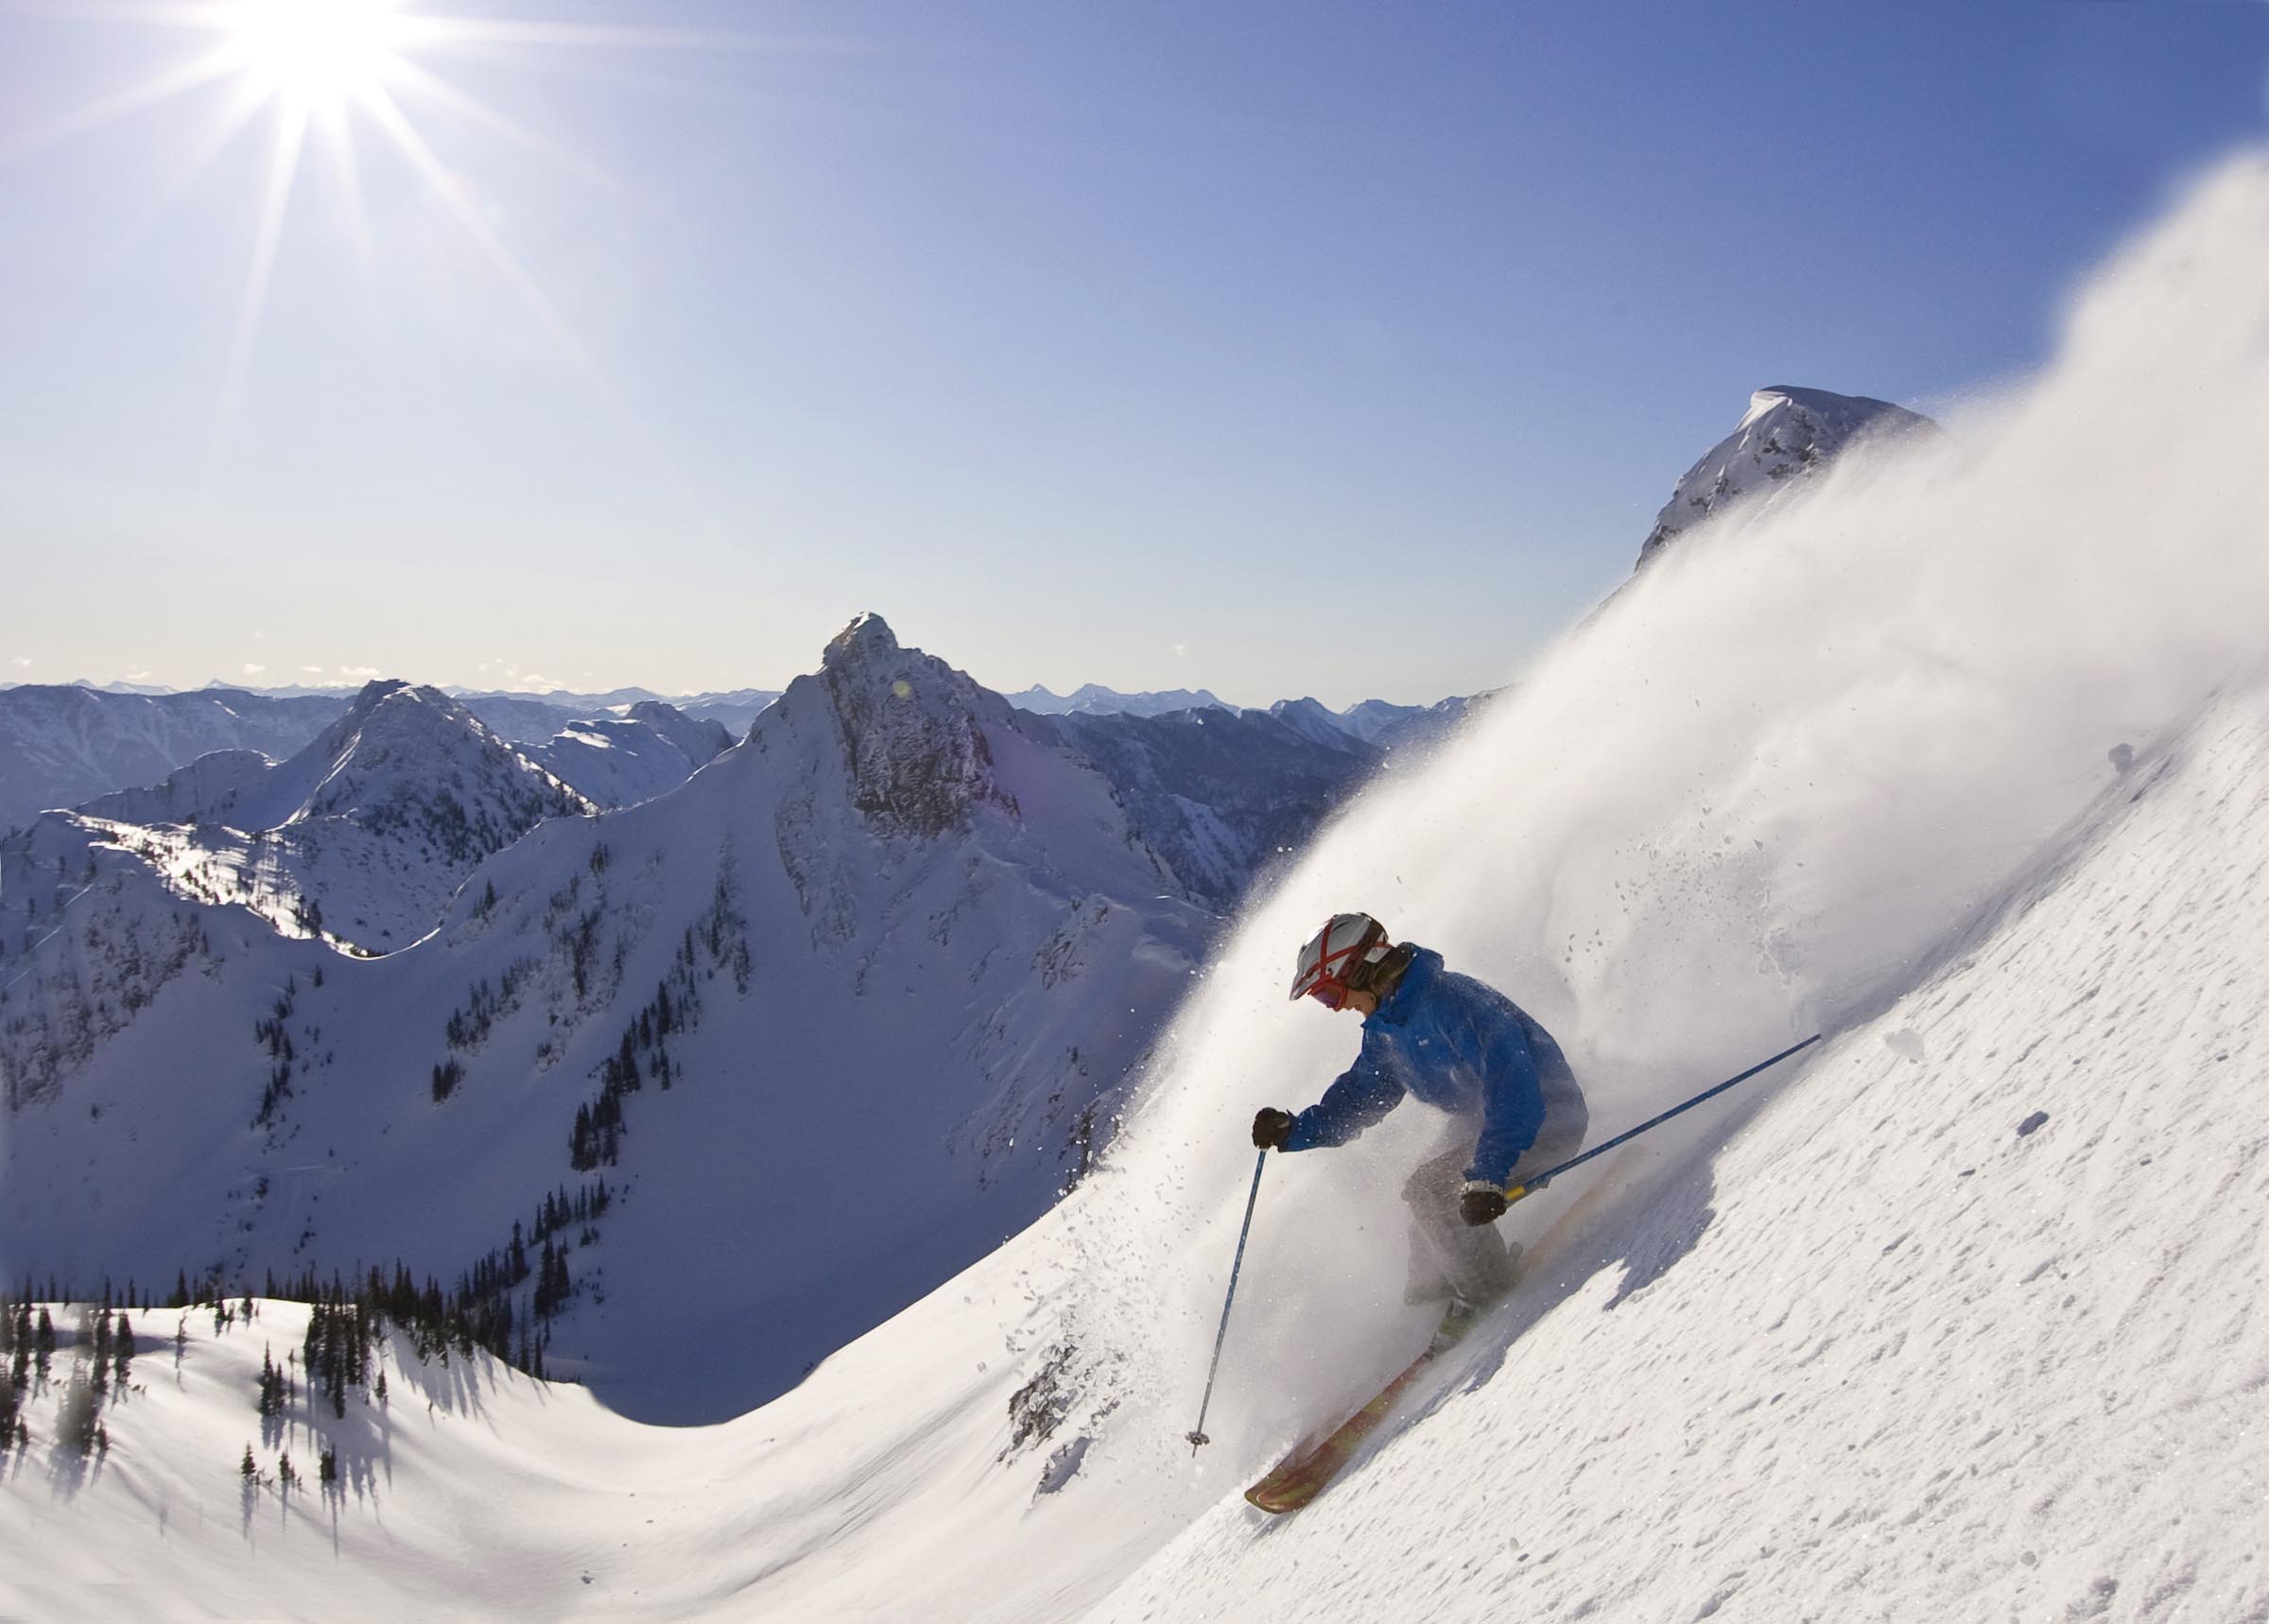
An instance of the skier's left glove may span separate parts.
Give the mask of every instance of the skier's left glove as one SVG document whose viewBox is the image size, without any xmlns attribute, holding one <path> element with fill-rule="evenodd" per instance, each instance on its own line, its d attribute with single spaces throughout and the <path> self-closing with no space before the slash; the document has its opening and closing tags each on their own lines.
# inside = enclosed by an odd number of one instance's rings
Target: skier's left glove
<svg viewBox="0 0 2269 1624">
<path fill-rule="evenodd" d="M 1293 1114 L 1277 1108 L 1264 1108 L 1256 1114 L 1253 1126 L 1252 1136 L 1255 1147 L 1264 1149 L 1281 1149 L 1294 1123 Z"/>
<path fill-rule="evenodd" d="M 1466 1187 L 1461 1195 L 1460 1215 L 1465 1225 L 1477 1227 L 1492 1224 L 1508 1211 L 1508 1203 L 1502 1191 L 1496 1187 L 1477 1184 Z"/>
</svg>

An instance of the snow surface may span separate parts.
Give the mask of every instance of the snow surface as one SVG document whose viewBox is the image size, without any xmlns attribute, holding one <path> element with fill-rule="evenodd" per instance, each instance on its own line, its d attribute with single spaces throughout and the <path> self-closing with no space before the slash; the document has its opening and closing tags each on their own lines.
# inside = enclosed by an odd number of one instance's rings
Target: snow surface
<svg viewBox="0 0 2269 1624">
<path fill-rule="evenodd" d="M 723 725 L 714 719 L 693 719 L 667 703 L 639 700 L 623 715 L 574 720 L 545 742 L 524 748 L 522 753 L 602 808 L 616 808 L 635 804 L 672 790 L 736 741 Z"/>
<path fill-rule="evenodd" d="M 26 823 L 41 810 L 74 806 L 101 794 L 156 782 L 199 756 L 220 750 L 253 750 L 279 759 L 301 749 L 340 715 L 344 703 L 331 699 L 272 699 L 234 690 L 156 695 L 111 694 L 78 686 L 29 684 L 10 688 L 0 700 L 0 834 Z"/>
<path fill-rule="evenodd" d="M 291 758 L 273 765 L 234 751 L 200 757 L 153 788 L 116 792 L 75 813 L 45 814 L 30 833 L 0 841 L 0 884 L 11 871 L 17 877 L 0 911 L 57 889 L 54 881 L 33 884 L 30 847 L 64 875 L 95 865 L 98 846 L 131 850 L 181 898 L 245 906 L 288 935 L 319 935 L 367 954 L 398 949 L 428 934 L 466 874 L 546 817 L 590 814 L 594 803 L 490 731 L 455 700 L 433 688 L 380 680 L 368 683 L 343 716 Z"/>
<path fill-rule="evenodd" d="M 320 1517 L 241 1498 L 234 1458 L 255 1423 L 248 1382 L 115 1408 L 110 1460 L 82 1473 L 40 1443 L 0 1474 L 0 1605 L 39 1616 L 133 1585 L 286 1615 L 1100 1619 L 2269 1618 L 2262 1531 L 2269 1120 L 2258 989 L 2269 935 L 2269 691 L 2257 677 L 2269 618 L 2269 497 L 2254 475 L 2269 401 L 2269 164 L 2251 156 L 2212 179 L 2079 301 L 2054 367 L 1949 446 L 1829 467 L 1810 496 L 1664 555 L 1427 770 L 1382 784 L 1245 923 L 1184 1009 L 1112 1157 L 1054 1213 L 752 1413 L 719 1426 L 653 1432 L 528 1382 L 477 1379 L 463 1420 L 397 1433 L 398 1474 Z M 1564 1038 L 1607 1132 L 1819 1025 L 1821 1049 L 1516 1209 L 1507 1227 L 1535 1244 L 1527 1282 L 1337 1487 L 1294 1519 L 1266 1519 L 1238 1498 L 1246 1481 L 1412 1352 L 1426 1313 L 1402 1306 L 1395 1182 L 1429 1131 L 1410 1107 L 1349 1150 L 1271 1161 L 1204 1452 L 1186 1446 L 1253 1156 L 1241 1130 L 1256 1104 L 1307 1099 L 1352 1048 L 1352 1027 L 1281 1000 L 1282 959 L 1324 911 L 1363 905 L 1518 995 Z"/>
</svg>

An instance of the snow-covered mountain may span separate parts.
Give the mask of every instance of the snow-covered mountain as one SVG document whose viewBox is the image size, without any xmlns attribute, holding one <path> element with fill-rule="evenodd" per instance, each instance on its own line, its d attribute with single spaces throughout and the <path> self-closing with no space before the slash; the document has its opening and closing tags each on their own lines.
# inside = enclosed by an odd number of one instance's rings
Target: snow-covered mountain
<svg viewBox="0 0 2269 1624">
<path fill-rule="evenodd" d="M 666 697 L 638 686 L 596 693 L 579 693 L 562 688 L 533 694 L 511 691 L 475 691 L 457 688 L 446 690 L 515 742 L 538 743 L 572 720 L 608 715 L 626 715 L 646 704 L 666 703 L 697 720 L 717 720 L 736 739 L 744 735 L 754 716 L 779 697 L 777 690 L 746 688 Z M 548 727 L 535 732 L 538 715 L 553 717 Z"/>
<path fill-rule="evenodd" d="M 659 700 L 635 701 L 622 717 L 606 716 L 574 721 L 544 742 L 525 747 L 520 752 L 601 807 L 618 809 L 672 790 L 735 742 L 725 726 L 712 719 L 696 719 Z"/>
<path fill-rule="evenodd" d="M 498 736 L 515 745 L 542 744 L 593 712 L 559 705 L 521 695 L 500 694 L 469 696 L 450 694 L 453 699 Z"/>
<path fill-rule="evenodd" d="M 114 790 L 154 784 L 196 758 L 219 750 L 252 750 L 277 759 L 299 751 L 343 712 L 345 700 L 326 698 L 274 700 L 236 690 L 149 695 L 109 693 L 79 685 L 26 684 L 0 691 L 0 834 L 22 825 L 41 810 L 74 806 Z"/>
<path fill-rule="evenodd" d="M 546 818 L 588 814 L 595 804 L 525 757 L 439 690 L 377 680 L 368 684 L 341 717 L 295 756 L 272 766 L 240 752 L 201 758 L 154 788 L 102 797 L 78 813 L 46 814 L 28 836 L 0 844 L 0 873 L 52 859 L 62 872 L 92 859 L 93 848 L 109 844 L 135 854 L 175 895 L 206 902 L 242 905 L 290 934 L 318 934 L 367 953 L 391 951 L 427 933 L 466 874 Z"/>
<path fill-rule="evenodd" d="M 1365 742 L 1342 719 L 1341 716 L 1311 697 L 1294 700 L 1279 700 L 1270 706 L 1268 714 L 1288 729 L 1313 744 L 1353 755 L 1360 755 Z"/>
<path fill-rule="evenodd" d="M 1885 401 L 1787 386 L 1770 386 L 1753 392 L 1746 413 L 1733 432 L 1707 452 L 1681 477 L 1642 545 L 1637 563 L 1642 565 L 1678 534 L 1733 508 L 1749 508 L 1793 489 L 1857 441 L 1895 438 L 1936 426 L 1931 420 Z"/>
<path fill-rule="evenodd" d="M 744 736 L 757 715 L 780 698 L 778 691 L 765 689 L 736 689 L 675 697 L 670 702 L 684 715 L 697 720 L 712 720 L 723 725 L 736 742 Z"/>
<path fill-rule="evenodd" d="M 1476 702 L 1455 698 L 1427 708 L 1367 700 L 1342 714 L 1309 699 L 1279 702 L 1266 711 L 1207 707 L 1149 715 L 1098 710 L 1069 712 L 1048 719 L 1063 736 L 1097 765 L 1125 805 L 1135 833 L 1169 863 L 1192 897 L 1221 912 L 1234 912 L 1263 876 L 1294 861 L 1325 821 L 1380 769 L 1410 765 L 1447 736 Z"/>
<path fill-rule="evenodd" d="M 1006 697 L 1013 706 L 1037 715 L 1099 714 L 1128 714 L 1151 716 L 1198 708 L 1230 708 L 1207 690 L 1181 689 L 1125 694 L 1096 683 L 1087 683 L 1066 696 L 1058 696 L 1041 684 Z"/>
<path fill-rule="evenodd" d="M 476 872 L 429 941 L 367 962 L 282 936 L 240 907 L 188 900 L 136 850 L 137 832 L 43 820 L 0 880 L 12 952 L 0 965 L 0 1064 L 15 1104 L 0 1222 L 16 1255 L 74 1275 L 298 1270 L 398 1256 L 446 1280 L 537 1224 L 546 1195 L 609 1190 L 603 1242 L 575 1254 L 575 1297 L 548 1318 L 553 1367 L 580 1372 L 612 1403 L 653 1419 L 716 1418 L 784 1389 L 818 1359 L 1045 1212 L 1110 1132 L 1111 1101 L 1186 984 L 1214 921 L 1184 902 L 1090 764 L 1024 727 L 1003 700 L 862 616 L 736 746 L 673 793 L 606 818 L 553 818 Z M 652 1361 L 650 1326 L 668 1322 L 681 1356 Z"/>
<path fill-rule="evenodd" d="M 1478 696 L 1448 698 L 1428 706 L 1402 705 L 1376 700 L 1360 701 L 1342 712 L 1335 712 L 1312 697 L 1276 701 L 1268 713 L 1310 741 L 1329 749 L 1384 755 L 1398 750 L 1412 750 L 1439 743 L 1464 719 L 1473 706 L 1489 701 L 1503 690 L 1492 690 Z"/>
<path fill-rule="evenodd" d="M 1232 912 L 1261 875 L 1306 843 L 1325 817 L 1353 792 L 1377 762 L 1376 754 L 1340 736 L 1336 745 L 1319 744 L 1265 712 L 1200 709 L 1146 717 L 1129 713 L 1080 712 L 1053 718 L 1055 727 L 1108 778 L 1142 839 L 1164 857 L 1192 896 L 1219 911 Z"/>
</svg>

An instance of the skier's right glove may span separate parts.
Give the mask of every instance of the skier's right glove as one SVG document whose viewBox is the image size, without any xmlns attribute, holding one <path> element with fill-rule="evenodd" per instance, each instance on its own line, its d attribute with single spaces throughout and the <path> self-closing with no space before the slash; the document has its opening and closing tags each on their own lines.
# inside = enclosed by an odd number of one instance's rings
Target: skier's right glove
<svg viewBox="0 0 2269 1624">
<path fill-rule="evenodd" d="M 1254 1146 L 1261 1149 L 1281 1149 L 1294 1123 L 1293 1114 L 1276 1108 L 1262 1108 L 1254 1118 L 1252 1133 Z"/>
</svg>

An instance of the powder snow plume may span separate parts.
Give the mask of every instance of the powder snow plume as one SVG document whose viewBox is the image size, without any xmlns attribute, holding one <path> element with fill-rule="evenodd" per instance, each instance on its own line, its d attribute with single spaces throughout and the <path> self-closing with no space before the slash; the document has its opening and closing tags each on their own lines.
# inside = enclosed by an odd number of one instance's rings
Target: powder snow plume
<svg viewBox="0 0 2269 1624">
<path fill-rule="evenodd" d="M 1289 879 L 1247 915 L 1176 1023 L 1108 1165 L 1074 1204 L 1088 1267 L 1072 1316 L 1123 1399 L 1114 1433 L 1139 1420 L 1165 1459 L 1195 1413 L 1255 1155 L 1245 1127 L 1259 1105 L 1308 1105 L 1355 1052 L 1355 1021 L 1285 999 L 1294 948 L 1333 910 L 1360 907 L 1507 992 L 1558 1034 L 1591 1096 L 1596 1141 L 1807 1033 L 1896 999 L 2067 821 L 2121 786 L 2122 744 L 2143 745 L 2269 649 L 2269 158 L 2249 152 L 2196 182 L 2162 222 L 2115 255 L 2074 299 L 2054 360 L 2035 379 L 1947 420 L 1950 432 L 1839 462 L 1801 499 L 1691 531 L 1541 660 L 1516 689 L 1425 769 L 1383 784 L 1339 821 Z M 1217 1404 L 1238 1422 L 1209 1459 L 1242 1471 L 1408 1356 L 1403 1256 L 1398 1183 L 1443 1119 L 1408 1105 L 1353 1149 L 1269 1160 Z M 1666 1150 L 1714 1142 L 1736 1121 L 1721 1110 L 1654 1140 Z M 1507 1220 L 1508 1233 L 1530 1235 L 1569 1194 L 1558 1188 Z"/>
</svg>

